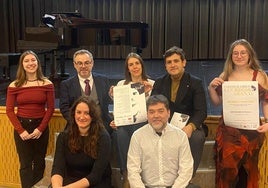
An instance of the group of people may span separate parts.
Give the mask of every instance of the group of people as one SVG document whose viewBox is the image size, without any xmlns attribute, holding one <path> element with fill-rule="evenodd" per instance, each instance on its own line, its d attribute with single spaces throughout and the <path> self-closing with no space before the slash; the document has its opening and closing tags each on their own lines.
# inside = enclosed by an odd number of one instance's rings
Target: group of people
<svg viewBox="0 0 268 188">
<path fill-rule="evenodd" d="M 181 48 L 173 46 L 164 53 L 164 62 L 167 74 L 155 81 L 149 78 L 146 73 L 144 63 L 140 55 L 130 52 L 125 61 L 125 78 L 117 83 L 118 86 L 140 83 L 144 85 L 147 115 L 147 121 L 119 126 L 113 120 L 113 116 L 109 114 L 108 105 L 113 103 L 114 91 L 114 86 L 110 86 L 109 81 L 106 77 L 95 75 L 92 71 L 94 64 L 93 55 L 87 50 L 79 50 L 73 54 L 73 65 L 76 70 L 77 74 L 68 79 L 61 82 L 60 91 L 60 110 L 67 123 L 66 128 L 58 135 L 51 177 L 52 188 L 69 187 L 111 188 L 111 169 L 110 160 L 113 147 L 111 143 L 115 144 L 118 161 L 124 182 L 123 188 L 154 187 L 199 187 L 191 183 L 201 160 L 205 140 L 204 121 L 207 116 L 206 94 L 202 81 L 184 70 L 187 63 L 185 52 Z M 258 155 L 264 138 L 264 134 L 268 129 L 268 82 L 266 74 L 261 67 L 254 50 L 248 41 L 240 39 L 231 44 L 222 73 L 210 82 L 208 90 L 212 102 L 216 105 L 222 104 L 222 84 L 226 81 L 258 81 L 260 99 L 263 109 L 264 122 L 255 130 L 245 130 L 234 128 L 224 124 L 224 117 L 221 118 L 217 131 L 215 148 L 216 158 L 216 187 L 258 187 Z M 14 137 L 20 164 L 20 176 L 22 188 L 30 188 L 42 179 L 45 167 L 45 157 L 48 141 L 48 123 L 53 114 L 54 108 L 54 86 L 42 73 L 40 61 L 35 53 L 31 51 L 25 51 L 20 58 L 16 78 L 8 87 L 6 106 L 7 115 L 14 127 Z M 185 126 L 181 129 L 169 123 L 171 118 L 175 112 L 189 115 L 189 119 Z"/>
</svg>

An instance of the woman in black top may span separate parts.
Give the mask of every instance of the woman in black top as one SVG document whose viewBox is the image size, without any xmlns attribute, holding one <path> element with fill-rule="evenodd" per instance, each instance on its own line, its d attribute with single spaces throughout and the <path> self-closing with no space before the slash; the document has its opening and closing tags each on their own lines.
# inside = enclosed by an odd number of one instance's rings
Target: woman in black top
<svg viewBox="0 0 268 188">
<path fill-rule="evenodd" d="M 52 171 L 52 176 L 51 180 L 53 188 L 63 187 L 68 185 L 68 187 L 78 187 L 111 188 L 111 169 L 109 161 L 110 159 L 111 142 L 110 137 L 103 125 L 100 114 L 100 111 L 95 102 L 84 96 L 82 96 L 74 103 L 71 109 L 70 120 L 70 127 L 65 131 L 60 133 L 57 139 L 56 149 Z"/>
</svg>

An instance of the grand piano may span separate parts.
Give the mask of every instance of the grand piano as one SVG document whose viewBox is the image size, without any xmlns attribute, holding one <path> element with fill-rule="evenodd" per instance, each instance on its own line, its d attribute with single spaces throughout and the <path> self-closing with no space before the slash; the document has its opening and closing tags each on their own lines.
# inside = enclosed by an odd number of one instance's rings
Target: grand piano
<svg viewBox="0 0 268 188">
<path fill-rule="evenodd" d="M 46 55 L 50 54 L 52 60 L 51 65 L 51 73 L 50 77 L 53 78 L 57 75 L 55 68 L 56 68 L 57 59 L 60 59 L 60 70 L 61 68 L 60 76 L 66 76 L 64 65 L 64 52 L 72 48 L 77 48 L 81 46 L 88 46 L 93 45 L 97 46 L 102 45 L 123 45 L 130 46 L 135 49 L 138 54 L 140 51 L 147 46 L 148 36 L 148 24 L 142 22 L 122 21 L 97 20 L 84 18 L 80 13 L 74 12 L 66 12 L 64 13 L 58 13 L 46 14 L 43 16 L 41 24 L 37 27 L 26 27 L 25 34 L 25 40 L 17 40 L 17 50 L 26 50 L 28 49 L 35 50 Z"/>
</svg>

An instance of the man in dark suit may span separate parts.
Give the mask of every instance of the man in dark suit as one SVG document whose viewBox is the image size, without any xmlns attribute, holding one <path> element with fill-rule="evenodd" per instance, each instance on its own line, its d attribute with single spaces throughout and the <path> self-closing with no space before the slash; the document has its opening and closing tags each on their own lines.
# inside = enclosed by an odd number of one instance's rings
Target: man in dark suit
<svg viewBox="0 0 268 188">
<path fill-rule="evenodd" d="M 194 161 L 194 169 L 193 176 L 194 176 L 199 165 L 201 158 L 203 150 L 205 139 L 205 134 L 202 127 L 202 124 L 205 119 L 207 115 L 207 107 L 205 93 L 203 85 L 201 80 L 186 72 L 185 73 L 186 60 L 184 50 L 175 46 L 166 51 L 164 55 L 165 67 L 168 74 L 157 80 L 156 81 L 153 88 L 152 95 L 158 94 L 162 94 L 168 98 L 170 105 L 170 115 L 172 118 L 173 113 L 176 112 L 189 115 L 190 117 L 186 125 L 181 129 L 188 135 L 191 150 Z"/>
<path fill-rule="evenodd" d="M 111 117 L 109 115 L 108 106 L 111 101 L 108 93 L 110 87 L 109 80 L 105 77 L 93 74 L 92 75 L 92 70 L 94 63 L 93 55 L 87 50 L 82 49 L 75 52 L 73 56 L 73 63 L 75 70 L 76 68 L 77 73 L 76 75 L 66 80 L 61 82 L 60 91 L 60 105 L 59 103 L 60 110 L 63 116 L 67 121 L 66 127 L 68 126 L 69 116 L 69 108 L 73 105 L 74 101 L 82 95 L 87 95 L 95 101 L 99 106 L 101 110 L 104 125 L 109 133 L 113 132 L 109 125 L 111 121 Z M 87 83 L 84 81 L 87 80 L 90 86 L 85 90 Z"/>
</svg>

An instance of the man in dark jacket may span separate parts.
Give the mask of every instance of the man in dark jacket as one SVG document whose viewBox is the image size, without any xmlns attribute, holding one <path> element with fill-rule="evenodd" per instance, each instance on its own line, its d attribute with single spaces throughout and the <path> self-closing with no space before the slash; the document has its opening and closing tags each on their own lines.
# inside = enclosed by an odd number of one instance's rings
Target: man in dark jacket
<svg viewBox="0 0 268 188">
<path fill-rule="evenodd" d="M 108 78 L 101 76 L 92 74 L 92 69 L 94 65 L 93 55 L 87 50 L 82 49 L 75 52 L 73 56 L 73 64 L 78 74 L 66 80 L 61 82 L 60 91 L 60 105 L 59 103 L 60 110 L 63 116 L 67 121 L 67 125 L 68 127 L 69 115 L 69 110 L 73 104 L 75 100 L 79 98 L 82 95 L 87 95 L 95 101 L 101 109 L 102 117 L 104 125 L 109 133 L 113 132 L 109 125 L 111 121 L 111 117 L 109 115 L 108 106 L 111 101 L 108 93 L 110 86 Z M 86 87 L 87 83 L 89 85 Z"/>
<path fill-rule="evenodd" d="M 186 72 L 185 73 L 186 60 L 184 50 L 175 46 L 166 51 L 164 55 L 165 67 L 168 74 L 156 80 L 152 94 L 153 95 L 157 94 L 161 94 L 167 97 L 169 101 L 170 105 L 170 113 L 172 118 L 173 113 L 176 112 L 189 115 L 190 117 L 186 125 L 181 129 L 188 135 L 192 155 L 194 160 L 194 169 L 193 176 L 194 176 L 199 165 L 201 158 L 203 150 L 205 139 L 205 134 L 202 125 L 207 115 L 207 108 L 205 92 L 203 85 L 201 80 Z"/>
</svg>

